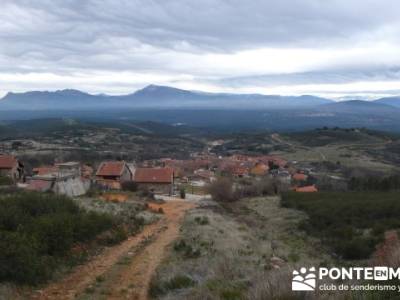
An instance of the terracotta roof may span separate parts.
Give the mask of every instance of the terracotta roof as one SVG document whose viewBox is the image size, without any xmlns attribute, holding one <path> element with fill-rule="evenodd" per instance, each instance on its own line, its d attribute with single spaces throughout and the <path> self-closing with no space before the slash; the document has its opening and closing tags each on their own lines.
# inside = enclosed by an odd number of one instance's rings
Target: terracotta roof
<svg viewBox="0 0 400 300">
<path fill-rule="evenodd" d="M 249 171 L 247 168 L 238 166 L 232 169 L 232 174 L 240 176 L 247 175 Z"/>
<path fill-rule="evenodd" d="M 252 167 L 250 171 L 252 175 L 264 175 L 268 172 L 269 168 L 269 166 L 263 163 L 259 163 L 259 162 L 255 164 L 253 168 Z"/>
<path fill-rule="evenodd" d="M 292 177 L 294 180 L 301 181 L 305 181 L 307 179 L 307 175 L 301 173 L 297 173 L 292 176 Z"/>
<path fill-rule="evenodd" d="M 27 187 L 28 190 L 44 192 L 49 190 L 51 188 L 52 182 L 47 180 L 44 180 L 36 179 L 30 181 Z"/>
<path fill-rule="evenodd" d="M 12 169 L 18 162 L 16 158 L 14 156 L 10 155 L 0 155 L 0 169 Z"/>
<path fill-rule="evenodd" d="M 58 167 L 54 166 L 48 166 L 44 167 L 41 167 L 33 168 L 33 173 L 37 175 L 44 175 L 59 171 L 58 170 Z"/>
<path fill-rule="evenodd" d="M 314 186 L 316 185 L 312 185 L 310 186 L 299 187 L 295 188 L 296 193 L 297 192 L 318 192 L 318 189 Z"/>
<path fill-rule="evenodd" d="M 134 181 L 140 183 L 172 183 L 173 179 L 173 170 L 169 168 L 137 168 L 134 175 Z"/>
<path fill-rule="evenodd" d="M 118 176 L 122 175 L 124 168 L 126 164 L 124 161 L 113 161 L 111 162 L 105 162 L 101 163 L 101 164 L 97 171 L 96 176 Z"/>
<path fill-rule="evenodd" d="M 263 163 L 267 163 L 272 162 L 280 167 L 284 167 L 287 163 L 287 161 L 277 156 L 266 155 L 258 157 L 259 160 L 265 162 Z"/>
</svg>

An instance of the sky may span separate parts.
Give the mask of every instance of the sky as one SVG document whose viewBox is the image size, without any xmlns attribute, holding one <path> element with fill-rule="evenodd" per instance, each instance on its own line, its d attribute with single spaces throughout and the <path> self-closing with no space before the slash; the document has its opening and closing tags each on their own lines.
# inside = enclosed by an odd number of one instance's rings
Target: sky
<svg viewBox="0 0 400 300">
<path fill-rule="evenodd" d="M 33 90 L 53 90 L 71 88 L 93 93 L 128 94 L 149 84 L 166 85 L 185 89 L 215 92 L 254 93 L 291 95 L 310 94 L 336 99 L 373 99 L 385 96 L 400 95 L 400 1 L 395 0 L 221 0 L 38 0 L 2 0 L 0 12 L 0 97 L 9 91 L 18 92 Z"/>
</svg>

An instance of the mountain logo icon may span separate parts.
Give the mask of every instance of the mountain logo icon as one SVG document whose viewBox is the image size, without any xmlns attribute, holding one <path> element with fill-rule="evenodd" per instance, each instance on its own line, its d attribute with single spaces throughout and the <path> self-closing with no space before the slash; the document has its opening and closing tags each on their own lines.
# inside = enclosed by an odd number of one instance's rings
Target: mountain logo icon
<svg viewBox="0 0 400 300">
<path fill-rule="evenodd" d="M 292 291 L 314 291 L 316 286 L 316 271 L 315 267 L 312 267 L 307 270 L 307 268 L 303 267 L 299 270 L 301 271 L 294 270 L 293 272 L 292 287 Z"/>
</svg>

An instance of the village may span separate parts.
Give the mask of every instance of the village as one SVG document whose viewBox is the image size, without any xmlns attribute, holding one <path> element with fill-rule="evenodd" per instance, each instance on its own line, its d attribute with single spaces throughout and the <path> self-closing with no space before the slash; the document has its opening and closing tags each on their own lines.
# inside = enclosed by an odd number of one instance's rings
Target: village
<svg viewBox="0 0 400 300">
<path fill-rule="evenodd" d="M 322 265 L 351 260 L 388 260 L 399 243 L 398 235 L 393 231 L 398 221 L 396 210 L 386 208 L 398 205 L 396 190 L 400 187 L 395 158 L 381 148 L 395 144 L 377 135 L 375 149 L 378 156 L 371 152 L 371 144 L 364 145 L 366 132 L 334 129 L 317 130 L 318 142 L 327 144 L 312 146 L 302 144 L 309 136 L 315 139 L 315 133 L 246 135 L 237 134 L 179 135 L 161 137 L 155 133 L 147 135 L 137 134 L 128 135 L 118 130 L 104 130 L 105 135 L 89 149 L 69 140 L 77 134 L 67 129 L 54 144 L 47 144 L 48 135 L 4 139 L 0 145 L 0 203 L 7 215 L 5 226 L 15 226 L 3 231 L 11 242 L 5 239 L 3 245 L 17 245 L 26 250 L 18 252 L 4 246 L 5 254 L 19 260 L 8 262 L 4 278 L 18 284 L 5 291 L 6 284 L 0 287 L 9 298 L 26 293 L 18 285 L 22 283 L 34 284 L 21 299 L 59 299 L 66 292 L 65 299 L 107 299 L 186 299 L 198 293 L 201 300 L 207 295 L 220 296 L 228 292 L 251 298 L 268 279 L 287 278 L 283 281 L 290 284 L 291 271 L 300 264 Z M 367 230 L 349 229 L 345 220 L 350 213 L 359 216 L 359 223 Z M 372 222 L 366 222 L 360 206 L 381 217 Z M 274 285 L 279 294 L 290 296 L 290 287 Z M 32 256 L 49 259 L 36 266 L 29 265 Z M 252 285 L 246 289 L 241 286 L 243 272 Z M 353 135 L 362 139 L 358 146 L 353 143 Z M 24 239 L 33 232 L 34 239 L 29 243 Z M 55 259 L 51 272 L 46 271 L 50 262 Z M 64 251 L 54 254 L 53 247 L 60 247 Z M 227 263 L 238 269 L 225 271 Z M 36 218 L 37 210 L 43 211 L 42 217 Z M 146 142 L 133 147 L 138 139 Z M 103 131 L 95 128 L 96 137 Z M 350 230 L 353 237 L 345 239 Z M 345 134 L 349 139 L 337 138 Z M 72 268 L 61 271 L 72 263 Z M 379 204 L 385 200 L 389 206 Z M 182 280 L 185 284 L 174 285 Z"/>
<path fill-rule="evenodd" d="M 36 167 L 29 173 L 24 167 L 24 162 L 12 155 L 0 154 L 0 173 L 2 177 L 8 177 L 13 184 L 22 189 L 39 192 L 52 192 L 71 197 L 82 196 L 92 189 L 111 191 L 130 190 L 134 185 L 137 190 L 146 190 L 156 195 L 180 196 L 183 189 L 186 194 L 205 194 L 208 185 L 220 177 L 227 177 L 233 180 L 246 179 L 253 179 L 257 181 L 267 178 L 278 182 L 281 189 L 288 190 L 292 189 L 298 192 L 316 192 L 315 180 L 309 170 L 297 169 L 294 163 L 277 156 L 267 155 L 253 156 L 236 154 L 231 156 L 225 157 L 208 154 L 192 154 L 190 159 L 184 160 L 165 158 L 137 162 L 117 161 L 104 161 L 95 166 L 88 165 L 83 162 L 57 162 L 52 165 Z"/>
</svg>

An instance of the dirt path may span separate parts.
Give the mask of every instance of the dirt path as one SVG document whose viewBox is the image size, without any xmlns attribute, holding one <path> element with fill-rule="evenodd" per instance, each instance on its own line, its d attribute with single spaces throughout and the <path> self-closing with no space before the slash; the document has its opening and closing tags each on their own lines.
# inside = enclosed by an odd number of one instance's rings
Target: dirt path
<svg viewBox="0 0 400 300">
<path fill-rule="evenodd" d="M 85 299 L 147 299 L 147 292 L 151 278 L 161 260 L 165 255 L 166 247 L 178 237 L 182 219 L 188 209 L 193 208 L 195 204 L 179 200 L 174 201 L 169 201 L 164 204 L 158 205 L 151 205 L 151 209 L 158 210 L 161 206 L 164 212 L 164 217 L 156 223 L 146 226 L 142 232 L 130 238 L 121 244 L 107 249 L 100 255 L 83 265 L 76 267 L 74 271 L 58 282 L 53 283 L 32 297 L 34 299 L 73 299 L 85 296 Z M 97 291 L 92 288 L 96 287 Z"/>
</svg>

